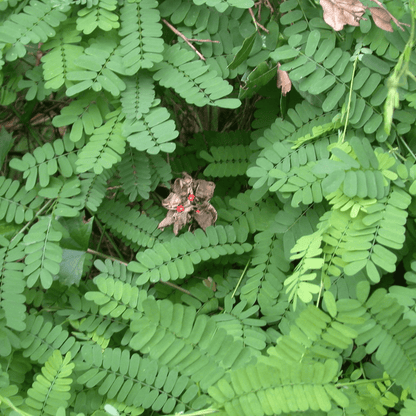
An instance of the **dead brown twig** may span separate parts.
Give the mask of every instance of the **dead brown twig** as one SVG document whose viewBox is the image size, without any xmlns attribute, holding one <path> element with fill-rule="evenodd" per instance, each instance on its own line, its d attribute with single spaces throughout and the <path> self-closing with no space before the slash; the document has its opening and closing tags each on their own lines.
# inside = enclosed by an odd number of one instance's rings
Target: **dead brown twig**
<svg viewBox="0 0 416 416">
<path fill-rule="evenodd" d="M 204 42 L 219 43 L 219 41 L 212 40 L 206 39 L 190 39 L 188 38 L 167 21 L 163 18 L 162 20 L 171 30 L 185 41 L 195 52 L 201 60 L 205 61 L 205 57 L 190 43 L 192 42 Z"/>
<path fill-rule="evenodd" d="M 274 13 L 274 9 L 269 0 L 261 0 L 255 3 L 254 4 L 255 7 L 258 8 L 258 17 L 260 20 L 261 16 L 261 10 L 263 3 L 270 11 L 272 15 Z"/>
<path fill-rule="evenodd" d="M 267 33 L 269 33 L 269 30 L 267 29 L 257 21 L 251 8 L 248 9 L 251 16 L 256 27 L 257 29 L 258 27 L 260 28 Z"/>
</svg>

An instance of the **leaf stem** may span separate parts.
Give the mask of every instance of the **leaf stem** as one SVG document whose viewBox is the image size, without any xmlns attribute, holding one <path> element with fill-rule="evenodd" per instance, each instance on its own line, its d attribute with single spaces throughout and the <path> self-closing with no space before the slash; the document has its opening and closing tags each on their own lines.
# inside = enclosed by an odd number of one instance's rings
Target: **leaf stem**
<svg viewBox="0 0 416 416">
<path fill-rule="evenodd" d="M 8 398 L 1 395 L 0 396 L 0 404 L 3 403 L 5 404 L 15 412 L 21 415 L 22 416 L 32 416 L 32 415 L 16 407 Z"/>
<path fill-rule="evenodd" d="M 398 136 L 399 138 L 405 146 L 414 159 L 416 160 L 416 156 L 415 154 L 406 142 L 401 136 Z"/>
<path fill-rule="evenodd" d="M 102 257 L 108 259 L 112 261 L 115 261 L 126 266 L 129 264 L 117 258 L 105 254 L 95 250 L 88 248 L 87 251 L 87 253 L 93 254 L 93 255 Z"/>
<path fill-rule="evenodd" d="M 354 61 L 353 68 L 352 78 L 351 78 L 349 95 L 348 100 L 347 111 L 346 118 L 342 135 L 342 139 L 341 143 L 343 143 L 345 139 L 346 131 L 348 125 L 351 103 L 353 87 L 354 78 L 358 59 L 358 55 L 357 55 Z"/>
<path fill-rule="evenodd" d="M 186 413 L 180 412 L 174 414 L 168 415 L 166 416 L 196 416 L 205 415 L 214 414 L 219 412 L 219 410 L 210 408 L 206 409 L 204 409 L 194 412 L 190 413 Z"/>
<path fill-rule="evenodd" d="M 408 40 L 394 68 L 393 72 L 389 77 L 387 81 L 388 91 L 384 106 L 384 129 L 387 134 L 390 134 L 394 110 L 399 107 L 399 97 L 398 88 L 400 85 L 400 80 L 402 76 L 408 77 L 411 72 L 408 68 L 409 67 L 410 55 L 415 43 L 415 17 L 412 18 L 411 32 Z M 415 13 L 414 6 L 412 2 L 408 2 L 413 15 Z M 376 0 L 370 0 L 375 2 L 379 4 Z M 413 73 L 411 78 L 414 79 Z M 398 22 L 394 21 L 397 25 Z M 399 26 L 403 30 L 403 29 Z"/>
<path fill-rule="evenodd" d="M 37 212 L 35 216 L 31 221 L 27 222 L 25 226 L 20 229 L 19 232 L 10 240 L 12 241 L 20 234 L 24 232 L 33 222 L 33 221 L 41 215 L 54 201 L 55 200 L 51 199 Z"/>
<path fill-rule="evenodd" d="M 258 29 L 259 28 L 260 28 L 267 33 L 269 33 L 269 30 L 267 29 L 257 21 L 251 8 L 248 8 L 249 12 L 253 20 L 253 22 L 256 28 L 257 31 Z"/>
<path fill-rule="evenodd" d="M 250 258 L 247 263 L 244 270 L 243 271 L 235 288 L 231 296 L 232 299 L 234 297 L 237 290 L 239 286 L 240 285 L 243 278 L 250 263 L 251 259 L 252 258 Z"/>
<path fill-rule="evenodd" d="M 352 382 L 343 383 L 339 383 L 335 384 L 335 387 L 342 387 L 358 385 L 373 383 L 378 382 L 382 382 L 387 380 L 391 380 L 388 378 L 379 378 L 377 379 L 359 380 Z"/>
</svg>

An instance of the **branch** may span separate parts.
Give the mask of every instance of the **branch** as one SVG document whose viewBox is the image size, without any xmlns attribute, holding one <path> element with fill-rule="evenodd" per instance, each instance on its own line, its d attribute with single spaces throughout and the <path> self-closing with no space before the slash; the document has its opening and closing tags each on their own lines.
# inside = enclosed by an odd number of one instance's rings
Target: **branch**
<svg viewBox="0 0 416 416">
<path fill-rule="evenodd" d="M 201 59 L 204 61 L 205 61 L 205 59 L 203 55 L 191 44 L 189 39 L 180 32 L 177 29 L 164 19 L 161 20 L 172 30 L 172 31 L 183 39 L 195 52 L 199 57 Z"/>
<path fill-rule="evenodd" d="M 269 33 L 269 30 L 267 29 L 262 25 L 258 22 L 257 21 L 251 8 L 248 9 L 251 16 L 256 27 L 256 30 L 259 27 L 264 31 L 267 33 Z"/>
</svg>

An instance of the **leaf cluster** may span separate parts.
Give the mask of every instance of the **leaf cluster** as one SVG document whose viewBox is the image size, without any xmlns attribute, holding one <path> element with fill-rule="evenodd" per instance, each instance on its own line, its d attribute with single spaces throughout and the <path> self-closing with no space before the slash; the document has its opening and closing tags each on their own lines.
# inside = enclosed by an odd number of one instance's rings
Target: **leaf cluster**
<svg viewBox="0 0 416 416">
<path fill-rule="evenodd" d="M 240 416 L 294 414 L 341 416 L 414 415 L 416 407 L 416 204 L 416 52 L 416 3 L 391 0 L 369 4 L 356 0 L 288 1 L 216 0 L 2 0 L 0 4 L 0 412 L 6 416 L 113 416 L 207 414 Z"/>
</svg>

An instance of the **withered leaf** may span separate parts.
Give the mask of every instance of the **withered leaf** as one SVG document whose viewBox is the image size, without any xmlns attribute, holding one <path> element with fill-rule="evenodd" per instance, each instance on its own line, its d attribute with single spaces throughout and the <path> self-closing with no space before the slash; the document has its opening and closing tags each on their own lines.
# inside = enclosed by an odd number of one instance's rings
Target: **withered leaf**
<svg viewBox="0 0 416 416">
<path fill-rule="evenodd" d="M 215 209 L 211 204 L 207 202 L 203 206 L 198 209 L 199 213 L 195 211 L 195 218 L 200 227 L 205 231 L 205 230 L 208 226 L 212 225 L 216 222 L 217 218 L 217 212 Z"/>
<path fill-rule="evenodd" d="M 170 193 L 168 197 L 162 201 L 162 206 L 169 210 L 174 209 L 176 209 L 177 206 L 181 204 L 182 198 L 177 194 L 173 192 L 171 193 Z"/>
<path fill-rule="evenodd" d="M 339 31 L 343 29 L 344 25 L 348 24 L 354 26 L 359 26 L 359 21 L 364 18 L 361 16 L 365 13 L 366 7 L 358 0 L 319 0 L 324 12 L 323 17 L 326 23 L 332 27 L 335 31 Z"/>
<path fill-rule="evenodd" d="M 214 224 L 217 219 L 217 213 L 215 209 L 209 202 L 214 193 L 215 183 L 200 179 L 195 181 L 187 172 L 182 173 L 183 178 L 177 178 L 172 187 L 172 192 L 162 201 L 162 205 L 168 210 L 166 217 L 159 223 L 158 228 L 163 229 L 168 226 L 173 224 L 173 231 L 176 236 L 182 227 L 188 223 L 192 225 L 194 218 L 199 226 L 205 230 L 209 226 Z"/>
<path fill-rule="evenodd" d="M 215 184 L 213 182 L 202 180 L 198 180 L 196 181 L 195 182 L 195 195 L 197 199 L 204 200 L 210 200 L 213 196 L 215 188 Z"/>
<path fill-rule="evenodd" d="M 292 85 L 291 81 L 287 72 L 279 69 L 281 65 L 282 64 L 278 63 L 277 78 L 277 88 L 281 88 L 282 94 L 284 96 L 289 92 L 290 92 Z"/>
<path fill-rule="evenodd" d="M 173 188 L 173 192 L 182 198 L 188 196 L 192 189 L 192 184 L 193 180 L 191 176 L 185 172 L 182 173 L 184 179 L 178 178 L 176 179 L 172 188 Z"/>
<path fill-rule="evenodd" d="M 393 29 L 391 23 L 390 23 L 392 19 L 390 13 L 386 10 L 380 7 L 370 7 L 369 9 L 373 18 L 375 24 L 382 29 L 386 31 L 393 32 Z"/>
<path fill-rule="evenodd" d="M 180 213 L 175 213 L 174 216 L 173 231 L 176 236 L 178 233 L 182 228 L 182 227 L 190 221 L 190 217 L 189 212 L 184 212 Z"/>
<path fill-rule="evenodd" d="M 383 5 L 379 0 L 371 0 L 379 5 L 381 7 L 369 7 L 365 6 L 358 0 L 319 0 L 324 12 L 323 17 L 326 23 L 332 27 L 336 31 L 343 30 L 344 25 L 348 24 L 354 26 L 359 26 L 359 20 L 366 20 L 363 15 L 367 9 L 369 9 L 375 24 L 385 31 L 394 32 L 390 22 L 392 19 L 403 32 L 404 30 L 403 26 L 408 26 L 407 24 L 399 22 Z"/>
</svg>

